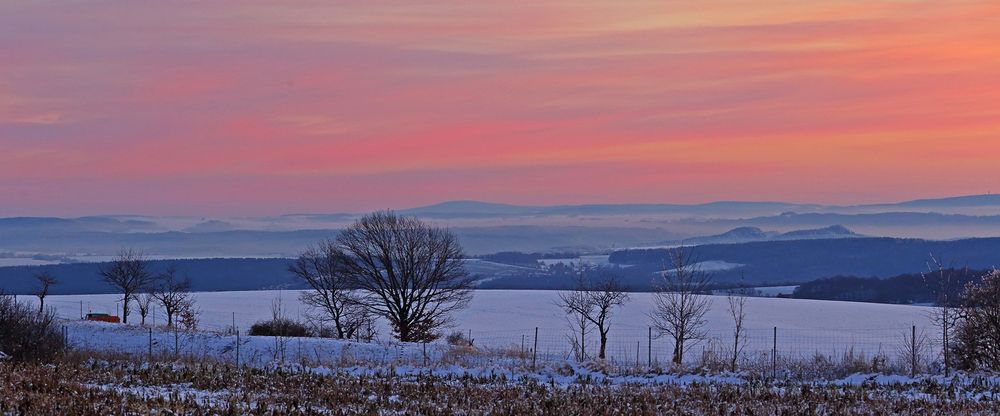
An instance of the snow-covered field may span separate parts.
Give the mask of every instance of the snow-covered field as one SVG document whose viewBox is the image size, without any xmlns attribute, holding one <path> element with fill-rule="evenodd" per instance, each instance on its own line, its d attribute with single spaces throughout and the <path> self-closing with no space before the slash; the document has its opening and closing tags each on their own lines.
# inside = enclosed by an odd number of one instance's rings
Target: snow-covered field
<svg viewBox="0 0 1000 416">
<path fill-rule="evenodd" d="M 747 324 L 748 353 L 771 351 L 777 327 L 777 348 L 780 353 L 808 356 L 814 353 L 837 354 L 851 350 L 868 354 L 879 352 L 894 354 L 913 326 L 933 339 L 928 307 L 769 298 L 747 298 Z M 479 346 L 520 348 L 523 343 L 533 345 L 535 328 L 539 331 L 538 352 L 550 355 L 565 355 L 569 349 L 565 316 L 557 305 L 558 291 L 477 290 L 468 308 L 456 314 L 454 330 L 469 334 Z M 195 295 L 201 312 L 201 329 L 227 331 L 235 325 L 243 334 L 254 322 L 270 318 L 272 303 L 280 301 L 290 317 L 303 317 L 307 310 L 298 300 L 299 291 L 200 292 Z M 647 314 L 653 308 L 653 295 L 648 293 L 630 293 L 630 301 L 613 315 L 608 352 L 613 358 L 624 361 L 635 360 L 638 349 L 640 359 L 647 360 L 649 355 L 662 359 L 669 356 L 673 348 L 666 337 L 658 337 L 654 328 L 651 344 L 649 338 L 651 321 Z M 46 300 L 65 319 L 79 319 L 83 311 L 116 313 L 119 295 L 92 295 L 52 296 Z M 723 347 L 731 342 L 732 319 L 728 316 L 726 297 L 712 296 L 712 309 L 706 315 L 708 339 L 689 352 L 697 355 L 704 348 Z M 159 325 L 164 321 L 163 313 L 157 310 L 151 318 Z M 139 322 L 134 307 L 129 322 Z M 384 327 L 380 336 L 387 340 L 388 332 Z M 597 341 L 594 333 L 588 341 Z M 597 347 L 588 345 L 592 352 Z"/>
</svg>

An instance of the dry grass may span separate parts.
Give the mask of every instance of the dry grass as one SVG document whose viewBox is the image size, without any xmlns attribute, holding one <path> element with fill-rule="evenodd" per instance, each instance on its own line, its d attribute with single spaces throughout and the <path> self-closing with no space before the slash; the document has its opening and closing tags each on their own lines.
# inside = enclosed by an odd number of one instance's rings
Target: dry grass
<svg viewBox="0 0 1000 416">
<path fill-rule="evenodd" d="M 226 414 L 507 414 L 530 415 L 553 414 L 758 414 L 995 414 L 1000 411 L 997 401 L 970 399 L 967 394 L 956 395 L 953 387 L 928 384 L 916 392 L 892 387 L 846 387 L 793 384 L 775 386 L 762 383 L 746 385 L 711 384 L 647 386 L 554 385 L 529 380 L 511 380 L 501 376 L 482 377 L 418 375 L 402 377 L 393 375 L 365 376 L 235 368 L 227 364 L 196 361 L 143 363 L 130 358 L 105 356 L 100 361 L 84 355 L 72 355 L 52 365 L 0 364 L 0 414 L 48 415 L 67 414 Z"/>
</svg>

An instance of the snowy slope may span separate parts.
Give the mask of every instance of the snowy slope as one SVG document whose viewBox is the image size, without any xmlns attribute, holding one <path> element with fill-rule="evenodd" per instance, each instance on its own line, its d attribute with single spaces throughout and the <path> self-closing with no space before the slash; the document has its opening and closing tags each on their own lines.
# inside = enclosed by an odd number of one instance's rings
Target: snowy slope
<svg viewBox="0 0 1000 416">
<path fill-rule="evenodd" d="M 911 325 L 927 335 L 933 333 L 929 319 L 930 307 L 766 298 L 748 298 L 747 303 L 747 351 L 766 352 L 773 348 L 775 326 L 778 334 L 778 349 L 784 353 L 807 356 L 815 352 L 834 354 L 851 349 L 858 352 L 894 352 L 904 334 L 910 333 Z M 539 353 L 564 357 L 568 352 L 566 317 L 557 306 L 558 291 L 532 291 L 478 290 L 468 308 L 455 315 L 455 329 L 471 335 L 477 345 L 498 348 L 520 348 L 522 341 L 530 344 L 533 340 L 535 328 L 539 328 Z M 253 322 L 269 318 L 271 303 L 280 298 L 289 316 L 300 317 L 307 311 L 297 300 L 298 291 L 202 292 L 196 295 L 204 329 L 223 332 L 232 330 L 233 321 L 243 334 Z M 666 337 L 649 338 L 651 322 L 648 314 L 653 308 L 653 294 L 633 292 L 628 303 L 614 314 L 611 321 L 609 352 L 616 360 L 635 360 L 636 343 L 640 344 L 640 355 L 659 357 L 668 357 L 673 348 Z M 66 319 L 79 319 L 81 310 L 115 313 L 117 295 L 84 295 L 80 296 L 51 296 L 47 301 Z M 708 341 L 701 343 L 693 354 L 700 353 L 701 349 L 726 344 L 731 337 L 732 322 L 728 315 L 725 297 L 713 296 L 711 309 L 706 316 Z M 155 322 L 163 324 L 163 312 L 156 312 Z M 381 337 L 387 339 L 388 329 L 382 324 Z M 131 316 L 132 323 L 138 321 L 138 316 Z"/>
</svg>

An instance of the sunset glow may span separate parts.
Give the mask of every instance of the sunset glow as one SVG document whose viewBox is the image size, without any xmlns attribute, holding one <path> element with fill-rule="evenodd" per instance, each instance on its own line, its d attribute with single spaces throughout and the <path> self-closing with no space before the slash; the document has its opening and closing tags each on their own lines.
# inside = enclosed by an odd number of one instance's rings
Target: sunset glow
<svg viewBox="0 0 1000 416">
<path fill-rule="evenodd" d="M 262 1 L 206 2 L 39 2 L 14 0 L 0 6 L 0 215 L 74 215 L 124 213 L 176 215 L 255 215 L 402 208 L 461 198 L 525 204 L 774 200 L 845 204 L 1000 191 L 1000 5 L 994 1 L 719 1 L 393 2 Z"/>
</svg>

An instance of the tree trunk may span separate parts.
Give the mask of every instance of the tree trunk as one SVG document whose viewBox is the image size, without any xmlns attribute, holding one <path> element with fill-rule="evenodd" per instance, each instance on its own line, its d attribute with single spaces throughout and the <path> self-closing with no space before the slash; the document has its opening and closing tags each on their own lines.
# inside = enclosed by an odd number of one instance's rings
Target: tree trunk
<svg viewBox="0 0 1000 416">
<path fill-rule="evenodd" d="M 678 337 L 675 341 L 675 344 L 673 358 L 673 363 L 679 365 L 682 363 L 684 343 L 682 338 Z"/>
<path fill-rule="evenodd" d="M 399 335 L 399 340 L 402 342 L 411 342 L 410 335 L 411 337 L 409 325 L 400 322 L 397 326 Z"/>
<path fill-rule="evenodd" d="M 123 302 L 122 311 L 122 323 L 127 325 L 127 321 L 129 313 L 129 303 L 127 299 Z"/>
<path fill-rule="evenodd" d="M 39 313 L 39 314 L 43 313 L 44 309 L 44 297 L 40 297 L 39 300 L 40 300 Z"/>
<path fill-rule="evenodd" d="M 606 358 L 606 353 L 607 335 L 605 332 L 601 332 L 600 341 L 600 345 L 599 358 L 603 360 L 604 359 Z"/>
<path fill-rule="evenodd" d="M 734 342 L 734 351 L 731 362 L 731 371 L 735 372 L 739 353 L 739 335 L 736 335 Z"/>
<path fill-rule="evenodd" d="M 334 320 L 335 322 L 335 328 L 337 332 L 337 335 L 338 339 L 343 339 L 345 338 L 345 334 L 340 322 L 339 318 Z"/>
</svg>

